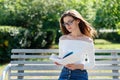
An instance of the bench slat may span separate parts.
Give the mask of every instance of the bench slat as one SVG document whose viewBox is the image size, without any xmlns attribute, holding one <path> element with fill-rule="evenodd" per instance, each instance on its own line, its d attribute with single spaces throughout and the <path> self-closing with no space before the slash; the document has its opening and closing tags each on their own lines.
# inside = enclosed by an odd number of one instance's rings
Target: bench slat
<svg viewBox="0 0 120 80">
<path fill-rule="evenodd" d="M 28 50 L 24 49 L 12 49 L 12 51 L 10 52 L 15 53 L 58 53 L 58 49 L 26 49 Z"/>
<path fill-rule="evenodd" d="M 11 64 L 55 64 L 51 61 L 11 61 Z M 110 64 L 120 64 L 120 61 L 97 61 L 94 63 L 99 64 L 105 64 L 103 65 Z"/>
<path fill-rule="evenodd" d="M 120 56 L 113 56 L 109 55 L 109 56 L 104 55 L 104 56 L 99 55 L 98 57 L 96 54 L 95 59 L 120 59 Z"/>
<path fill-rule="evenodd" d="M 26 80 L 56 80 L 58 78 L 54 79 L 23 79 Z M 12 80 L 24 80 L 22 79 L 9 79 Z"/>
<path fill-rule="evenodd" d="M 11 73 L 10 76 L 59 76 L 59 73 L 55 72 L 57 73 L 52 73 L 54 72 L 50 73 Z"/>
<path fill-rule="evenodd" d="M 23 55 L 25 56 L 21 55 L 11 55 L 11 58 L 14 59 L 19 58 L 17 59 L 22 58 L 26 59 L 29 58 L 49 58 L 49 55 Z M 96 54 L 95 59 L 120 59 L 120 56 L 110 56 L 112 55 L 107 56 L 103 55 L 105 56 L 99 56 L 101 55 L 97 56 Z"/>
<path fill-rule="evenodd" d="M 39 72 L 39 73 L 12 73 L 10 74 L 11 76 L 58 76 L 59 75 L 59 72 L 53 72 L 51 71 L 50 73 L 46 73 L 44 72 L 44 73 L 43 72 L 41 73 Z M 120 73 L 89 73 L 89 76 L 120 76 Z M 52 73 L 51 72 L 52 72 Z"/>
<path fill-rule="evenodd" d="M 21 58 L 25 59 L 32 58 L 30 59 L 35 58 L 42 58 L 40 59 L 45 58 L 49 58 L 49 56 L 43 55 L 45 56 L 37 55 L 23 55 L 25 56 L 21 55 L 12 55 L 11 58 L 14 59 L 21 59 Z"/>
<path fill-rule="evenodd" d="M 52 67 L 46 66 L 28 66 L 18 67 L 15 66 L 11 67 L 11 70 L 58 70 L 62 68 L 59 66 L 60 67 L 56 66 L 50 66 Z"/>
<path fill-rule="evenodd" d="M 91 80 L 119 80 L 117 79 L 108 79 L 102 78 L 104 79 L 88 79 Z"/>
<path fill-rule="evenodd" d="M 11 64 L 53 64 L 53 62 L 49 61 L 11 61 Z"/>
<path fill-rule="evenodd" d="M 57 66 L 53 65 L 52 67 L 52 65 L 50 66 L 46 65 L 48 66 L 21 66 L 23 67 L 17 66 L 13 66 L 12 65 L 11 70 L 57 70 L 63 68 L 61 66 Z M 117 66 L 113 67 L 115 66 L 96 66 L 96 68 L 95 66 L 93 70 L 120 70 L 120 67 L 119 66 L 115 67 Z"/>
<path fill-rule="evenodd" d="M 56 79 L 23 79 L 26 80 L 58 80 Z M 113 80 L 113 79 L 88 79 L 91 80 Z M 12 80 L 24 80 L 22 79 L 9 79 Z M 114 80 L 118 80 L 119 79 L 115 79 Z"/>
<path fill-rule="evenodd" d="M 57 49 L 12 49 L 12 51 L 10 52 L 15 53 L 41 53 L 39 52 L 46 53 L 58 53 L 59 50 Z M 100 50 L 102 49 L 96 49 L 95 52 L 98 53 L 120 53 L 120 51 L 119 49 L 117 50 L 118 49 L 114 50 L 116 49 L 111 50 L 107 49 L 109 50 L 105 49 Z"/>
<path fill-rule="evenodd" d="M 110 64 L 120 64 L 120 61 L 95 61 L 96 64 L 105 64 L 103 65 Z"/>
<path fill-rule="evenodd" d="M 89 76 L 120 76 L 120 73 L 108 73 L 98 72 L 94 73 L 96 72 L 93 73 L 89 73 Z"/>
<path fill-rule="evenodd" d="M 120 53 L 120 49 L 112 49 L 114 50 L 110 49 L 106 50 L 108 49 L 97 49 L 96 48 L 95 53 Z"/>
<path fill-rule="evenodd" d="M 120 68 L 119 66 L 106 66 L 108 67 L 104 66 L 97 66 L 92 69 L 93 70 L 119 70 Z"/>
</svg>

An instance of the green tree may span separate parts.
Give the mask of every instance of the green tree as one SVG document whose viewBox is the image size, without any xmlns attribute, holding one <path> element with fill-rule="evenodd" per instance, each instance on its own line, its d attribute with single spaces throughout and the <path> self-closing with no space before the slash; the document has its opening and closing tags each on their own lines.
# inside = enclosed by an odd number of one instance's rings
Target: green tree
<svg viewBox="0 0 120 80">
<path fill-rule="evenodd" d="M 95 5 L 96 5 L 97 10 L 96 14 L 96 18 L 94 22 L 94 23 L 96 27 L 96 28 L 100 29 L 101 28 L 112 29 L 116 29 L 117 28 L 117 24 L 119 24 L 120 20 L 120 15 L 119 17 L 120 13 L 120 1 L 118 0 L 97 0 Z"/>
</svg>

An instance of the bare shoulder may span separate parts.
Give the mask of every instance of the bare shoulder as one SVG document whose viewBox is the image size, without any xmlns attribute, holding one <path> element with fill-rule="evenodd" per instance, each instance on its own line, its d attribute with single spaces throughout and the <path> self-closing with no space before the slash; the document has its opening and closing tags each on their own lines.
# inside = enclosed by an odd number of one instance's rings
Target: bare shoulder
<svg viewBox="0 0 120 80">
<path fill-rule="evenodd" d="M 87 42 L 92 43 L 93 41 L 93 39 L 89 37 L 85 36 L 81 39 Z"/>
<path fill-rule="evenodd" d="M 69 35 L 63 35 L 58 39 L 61 40 L 79 40 L 91 43 L 93 42 L 93 39 L 89 37 L 84 35 L 79 37 L 77 37 L 75 38 Z"/>
<path fill-rule="evenodd" d="M 67 35 L 62 35 L 59 39 L 59 40 L 63 40 L 67 38 Z"/>
</svg>

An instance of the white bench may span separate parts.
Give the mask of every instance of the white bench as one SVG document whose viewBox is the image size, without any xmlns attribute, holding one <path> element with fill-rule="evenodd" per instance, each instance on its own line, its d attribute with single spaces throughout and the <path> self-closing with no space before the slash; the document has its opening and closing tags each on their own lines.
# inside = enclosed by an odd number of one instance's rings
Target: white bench
<svg viewBox="0 0 120 80">
<path fill-rule="evenodd" d="M 50 57 L 51 53 L 55 53 L 58 54 L 58 49 L 13 49 L 12 51 L 11 60 L 10 64 L 5 68 L 5 71 L 3 71 L 3 76 L 2 74 L 1 80 L 5 80 L 5 74 L 8 73 L 8 80 L 57 80 L 60 73 L 61 66 L 56 66 L 53 62 L 49 60 L 49 55 Z M 89 78 L 89 80 L 120 80 L 120 50 L 97 50 L 95 51 L 96 55 L 95 57 L 96 59 L 96 64 L 93 70 L 88 70 Z"/>
</svg>

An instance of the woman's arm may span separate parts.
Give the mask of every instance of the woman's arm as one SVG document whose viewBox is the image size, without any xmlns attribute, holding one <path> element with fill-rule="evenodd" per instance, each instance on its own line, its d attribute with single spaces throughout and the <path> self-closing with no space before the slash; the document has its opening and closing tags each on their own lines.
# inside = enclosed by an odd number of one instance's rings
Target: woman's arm
<svg viewBox="0 0 120 80">
<path fill-rule="evenodd" d="M 84 64 L 68 64 L 64 67 L 68 67 L 67 68 L 72 70 L 79 69 L 83 70 L 84 68 Z"/>
</svg>

